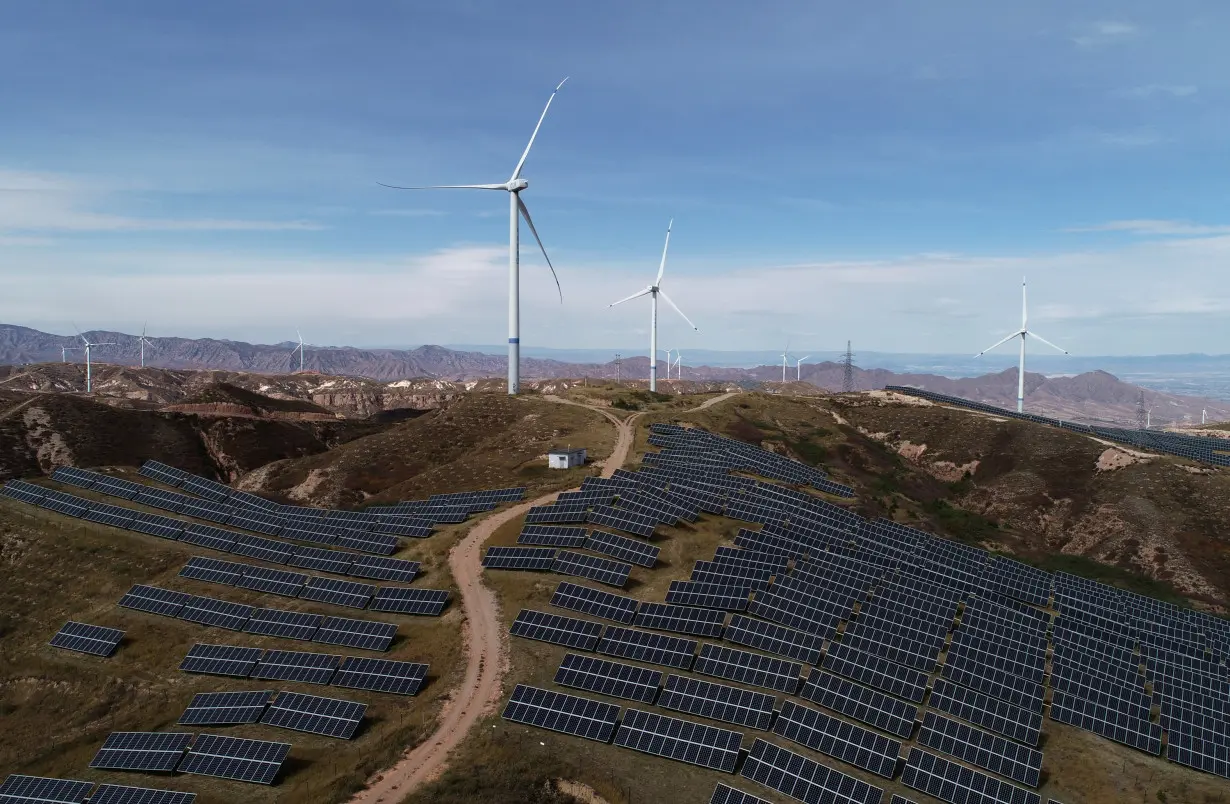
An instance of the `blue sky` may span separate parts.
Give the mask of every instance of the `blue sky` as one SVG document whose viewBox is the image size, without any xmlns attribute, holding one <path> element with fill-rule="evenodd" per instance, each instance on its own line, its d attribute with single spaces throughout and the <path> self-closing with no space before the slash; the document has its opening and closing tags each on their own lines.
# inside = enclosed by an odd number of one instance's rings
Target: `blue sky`
<svg viewBox="0 0 1230 804">
<path fill-rule="evenodd" d="M 871 8 L 845 3 L 630 2 L 606 5 L 561 2 L 331 3 L 309 1 L 181 5 L 150 2 L 8 4 L 0 31 L 0 275 L 0 321 L 66 333 L 72 326 L 172 334 L 282 342 L 298 327 L 317 344 L 501 343 L 506 336 L 507 201 L 493 192 L 396 192 L 376 185 L 493 182 L 506 180 L 552 87 L 568 75 L 527 164 L 527 203 L 561 277 L 564 305 L 523 228 L 523 343 L 557 347 L 634 347 L 647 339 L 648 305 L 605 306 L 653 279 L 667 218 L 677 221 L 665 286 L 701 332 L 664 313 L 661 336 L 684 348 L 778 348 L 788 334 L 803 349 L 834 350 L 848 338 L 868 350 L 973 353 L 1017 325 L 1020 276 L 1031 279 L 1031 321 L 1044 336 L 1082 354 L 1221 352 L 1230 332 L 1228 169 L 1230 5 L 1213 2 L 882 2 Z"/>
</svg>

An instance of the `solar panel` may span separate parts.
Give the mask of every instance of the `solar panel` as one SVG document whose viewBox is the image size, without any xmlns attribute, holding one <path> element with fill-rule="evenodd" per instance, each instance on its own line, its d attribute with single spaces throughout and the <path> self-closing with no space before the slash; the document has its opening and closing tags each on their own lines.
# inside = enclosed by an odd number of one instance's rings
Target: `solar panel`
<svg viewBox="0 0 1230 804">
<path fill-rule="evenodd" d="M 193 737 L 192 733 L 124 732 L 112 732 L 89 764 L 91 768 L 117 770 L 136 770 L 148 772 L 171 772 L 176 768 Z"/>
<path fill-rule="evenodd" d="M 703 580 L 730 585 L 751 585 L 758 589 L 765 588 L 769 580 L 777 571 L 765 565 L 745 563 L 721 563 L 714 561 L 698 561 L 694 562 L 691 580 Z"/>
<path fill-rule="evenodd" d="M 425 680 L 429 669 L 427 664 L 360 657 L 346 657 L 341 667 L 330 683 L 334 686 L 404 695 L 416 695 Z"/>
<path fill-rule="evenodd" d="M 771 588 L 757 593 L 754 601 L 749 605 L 748 612 L 754 616 L 769 620 L 790 628 L 831 638 L 839 622 L 848 616 L 848 607 L 844 607 L 811 595 Z"/>
<path fill-rule="evenodd" d="M 619 712 L 618 706 L 594 700 L 518 684 L 502 714 L 504 719 L 602 742 L 609 742 L 614 732 Z"/>
<path fill-rule="evenodd" d="M 692 581 L 682 581 L 676 580 L 671 582 L 665 598 L 666 603 L 731 611 L 744 611 L 748 608 L 750 595 L 754 588 L 748 585 L 704 583 Z"/>
<path fill-rule="evenodd" d="M 918 703 L 924 699 L 928 682 L 928 674 L 839 643 L 831 643 L 822 664 L 825 669 L 887 692 L 898 697 Z"/>
<path fill-rule="evenodd" d="M 626 583 L 632 567 L 628 564 L 565 550 L 558 550 L 551 569 L 558 573 L 586 578 L 617 587 L 623 587 Z"/>
<path fill-rule="evenodd" d="M 193 804 L 197 794 L 184 792 L 119 785 L 103 784 L 89 797 L 89 804 Z M 0 802 L 5 800 L 0 795 Z"/>
<path fill-rule="evenodd" d="M 722 678 L 745 684 L 767 688 L 793 695 L 799 686 L 801 666 L 797 663 L 712 644 L 704 644 L 694 666 L 694 672 Z"/>
<path fill-rule="evenodd" d="M 377 586 L 350 581 L 311 576 L 299 594 L 299 598 L 353 608 L 366 608 L 377 591 Z"/>
<path fill-rule="evenodd" d="M 187 593 L 138 584 L 132 587 L 118 602 L 119 606 L 171 617 L 175 617 L 180 613 L 190 597 Z"/>
<path fill-rule="evenodd" d="M 686 670 L 691 669 L 695 657 L 696 641 L 682 638 L 619 627 L 609 626 L 603 634 L 597 649 L 599 653 Z"/>
<path fill-rule="evenodd" d="M 230 552 L 239 534 L 211 525 L 189 524 L 180 536 L 179 541 L 205 547 L 222 552 Z"/>
<path fill-rule="evenodd" d="M 1039 786 L 1042 760 L 1042 752 L 1018 744 L 932 712 L 927 712 L 918 739 L 920 744 L 953 756 L 1031 787 Z"/>
<path fill-rule="evenodd" d="M 314 642 L 345 646 L 369 650 L 384 651 L 389 649 L 398 629 L 397 624 L 375 621 L 343 618 L 339 617 L 327 617 L 322 622 L 319 630 L 314 637 Z"/>
<path fill-rule="evenodd" d="M 572 526 L 541 524 L 526 524 L 518 537 L 518 544 L 557 547 L 584 548 L 588 535 L 586 528 Z"/>
<path fill-rule="evenodd" d="M 219 692 L 197 693 L 178 720 L 179 724 L 200 726 L 233 725 L 255 723 L 259 721 L 265 708 L 274 695 L 274 691 L 237 691 L 233 692 Z"/>
<path fill-rule="evenodd" d="M 390 587 L 379 587 L 371 605 L 373 611 L 432 616 L 439 616 L 447 604 L 451 594 L 448 590 Z"/>
<path fill-rule="evenodd" d="M 285 520 L 279 515 L 267 514 L 249 510 L 232 509 L 235 513 L 226 523 L 231 527 L 237 528 L 273 536 L 279 535 L 285 526 Z M 234 504 L 233 498 L 230 504 Z"/>
<path fill-rule="evenodd" d="M 1219 743 L 1185 734 L 1171 733 L 1168 736 L 1167 757 L 1170 761 L 1230 779 L 1230 748 L 1225 742 Z"/>
<path fill-rule="evenodd" d="M 399 540 L 394 536 L 363 532 L 355 530 L 347 530 L 337 536 L 335 544 L 362 552 L 384 556 L 392 555 L 399 548 Z"/>
<path fill-rule="evenodd" d="M 1076 697 L 1069 693 L 1058 691 L 1053 694 L 1050 711 L 1050 719 L 1077 727 L 1155 755 L 1161 754 L 1160 727 L 1147 719 L 1147 712 L 1136 714 Z"/>
<path fill-rule="evenodd" d="M 774 696 L 757 692 L 671 674 L 656 703 L 660 707 L 766 731 L 773 717 Z"/>
<path fill-rule="evenodd" d="M 957 654 L 949 653 L 941 672 L 943 677 L 956 683 L 1024 708 L 1040 711 L 1042 706 L 1044 690 L 1041 684 L 1011 674 L 988 664 L 967 659 Z"/>
<path fill-rule="evenodd" d="M 97 504 L 82 516 L 84 520 L 119 528 L 126 528 L 134 513 L 130 510 L 117 506 L 101 504 Z"/>
<path fill-rule="evenodd" d="M 740 772 L 742 776 L 807 804 L 879 804 L 883 796 L 883 790 L 808 758 L 758 738 L 753 745 Z"/>
<path fill-rule="evenodd" d="M 184 530 L 185 523 L 179 520 L 153 513 L 134 512 L 131 519 L 125 527 L 130 530 L 166 539 L 177 540 Z"/>
<path fill-rule="evenodd" d="M 7 497 L 25 503 L 37 506 L 44 499 L 45 491 L 40 487 L 18 481 L 10 481 L 0 488 L 0 496 Z"/>
<path fill-rule="evenodd" d="M 260 648 L 197 643 L 189 650 L 178 668 L 185 672 L 248 678 L 265 651 Z"/>
<path fill-rule="evenodd" d="M 336 655 L 276 650 L 268 650 L 250 676 L 255 679 L 296 681 L 317 684 L 329 684 L 342 658 Z"/>
<path fill-rule="evenodd" d="M 527 609 L 522 609 L 509 630 L 512 635 L 588 651 L 592 651 L 598 643 L 602 627 L 600 623 Z"/>
<path fill-rule="evenodd" d="M 201 519 L 221 525 L 227 523 L 234 515 L 234 508 L 227 503 L 191 498 L 186 498 L 178 512 L 197 519 Z"/>
<path fill-rule="evenodd" d="M 239 535 L 231 549 L 232 553 L 258 559 L 272 563 L 287 564 L 298 548 L 287 543 L 257 536 Z"/>
<path fill-rule="evenodd" d="M 626 562 L 649 568 L 655 567 L 661 548 L 625 536 L 594 530 L 589 536 L 585 546 L 589 550 L 611 556 Z"/>
<path fill-rule="evenodd" d="M 414 561 L 377 556 L 364 555 L 354 557 L 354 562 L 348 573 L 352 576 L 387 581 L 412 582 L 419 573 L 421 568 L 420 562 Z M 301 548 L 300 553 L 305 552 Z"/>
<path fill-rule="evenodd" d="M 657 517 L 634 511 L 624 510 L 610 506 L 595 506 L 590 510 L 586 521 L 592 524 L 600 525 L 647 538 L 651 538 L 659 522 Z"/>
<path fill-rule="evenodd" d="M 1041 715 L 973 691 L 954 685 L 943 679 L 936 679 L 928 703 L 931 708 L 953 715 L 966 721 L 1032 746 L 1038 745 L 1041 726 Z"/>
<path fill-rule="evenodd" d="M 352 739 L 363 718 L 368 704 L 283 691 L 266 710 L 260 722 L 269 725 L 343 739 Z"/>
<path fill-rule="evenodd" d="M 229 630 L 242 631 L 254 613 L 256 607 L 223 600 L 190 594 L 177 618 L 209 626 L 225 628 Z"/>
<path fill-rule="evenodd" d="M 67 516 L 81 518 L 91 507 L 88 501 L 71 495 L 49 492 L 36 504 L 40 507 Z"/>
<path fill-rule="evenodd" d="M 244 575 L 236 583 L 236 587 L 288 597 L 299 597 L 310 577 L 303 573 L 257 566 L 251 566 L 246 569 Z"/>
<path fill-rule="evenodd" d="M 77 622 L 69 621 L 54 635 L 49 644 L 54 647 L 97 656 L 108 657 L 114 653 L 126 633 L 122 630 Z"/>
<path fill-rule="evenodd" d="M 544 571 L 551 570 L 558 551 L 554 548 L 538 547 L 488 547 L 482 561 L 482 567 L 491 569 L 537 570 Z"/>
<path fill-rule="evenodd" d="M 82 804 L 94 786 L 94 782 L 68 780 L 13 774 L 8 776 L 0 786 L 0 804 Z"/>
<path fill-rule="evenodd" d="M 303 612 L 289 611 L 265 608 L 256 610 L 244 628 L 245 632 L 292 639 L 311 641 L 315 637 L 323 619 L 321 615 Z"/>
<path fill-rule="evenodd" d="M 576 611 L 628 625 L 634 620 L 639 603 L 635 598 L 619 596 L 612 593 L 594 589 L 569 582 L 563 581 L 557 587 L 550 602 L 551 606 Z"/>
<path fill-rule="evenodd" d="M 741 733 L 653 713 L 632 709 L 625 711 L 614 741 L 615 745 L 638 751 L 733 774 L 738 758 L 743 735 Z"/>
<path fill-rule="evenodd" d="M 570 653 L 565 655 L 554 678 L 556 684 L 650 704 L 657 698 L 662 675 L 660 671 L 613 662 L 595 657 Z"/>
<path fill-rule="evenodd" d="M 905 739 L 910 738 L 918 713 L 917 707 L 897 700 L 868 688 L 819 669 L 813 669 L 800 694 L 801 697 Z"/>
<path fill-rule="evenodd" d="M 647 602 L 641 604 L 635 618 L 634 624 L 640 627 L 706 637 L 720 637 L 724 628 L 725 611 Z"/>
<path fill-rule="evenodd" d="M 832 756 L 881 776 L 891 779 L 894 775 L 901 747 L 900 742 L 832 717 L 816 710 L 786 700 L 773 726 L 774 733 L 816 751 Z"/>
<path fill-rule="evenodd" d="M 290 749 L 290 744 L 228 737 L 218 735 L 200 734 L 178 769 L 182 773 L 212 776 L 253 783 L 270 784 L 274 781 Z"/>
<path fill-rule="evenodd" d="M 193 556 L 180 571 L 179 576 L 214 583 L 233 586 L 241 579 L 248 566 L 240 563 L 199 556 Z"/>
<path fill-rule="evenodd" d="M 311 569 L 341 575 L 350 574 L 353 567 L 355 555 L 349 553 L 325 548 L 305 547 L 297 547 L 287 562 L 289 566 L 306 569 Z"/>
<path fill-rule="evenodd" d="M 953 804 L 1040 804 L 1041 799 L 1038 794 L 996 779 L 914 747 L 910 753 L 902 778 L 902 784 Z"/>
<path fill-rule="evenodd" d="M 723 633 L 723 638 L 727 641 L 754 648 L 761 651 L 791 658 L 813 665 L 819 662 L 823 638 L 815 634 L 810 634 L 741 615 L 734 615 Z"/>
<path fill-rule="evenodd" d="M 712 794 L 709 804 L 770 804 L 772 803 L 732 787 L 719 783 Z"/>
</svg>

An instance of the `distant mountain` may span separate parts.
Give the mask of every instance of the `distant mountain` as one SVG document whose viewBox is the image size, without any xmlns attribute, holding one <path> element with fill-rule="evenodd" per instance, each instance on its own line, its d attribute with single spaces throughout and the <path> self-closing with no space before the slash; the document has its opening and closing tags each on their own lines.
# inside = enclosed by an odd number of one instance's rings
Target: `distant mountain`
<svg viewBox="0 0 1230 804">
<path fill-rule="evenodd" d="M 1048 377 L 1030 372 L 1026 376 L 1026 398 L 1029 409 L 1071 420 L 1134 424 L 1140 395 L 1143 391 L 1156 425 L 1199 423 L 1205 410 L 1210 421 L 1230 421 L 1230 403 L 1198 397 L 1162 393 L 1126 383 L 1105 371 L 1091 371 L 1073 376 Z M 427 345 L 409 349 L 364 349 L 349 347 L 307 347 L 304 364 L 308 371 L 333 377 L 359 377 L 383 383 L 422 378 L 464 383 L 506 376 L 506 356 Z M 258 345 L 219 339 L 170 338 L 152 338 L 153 346 L 146 349 L 146 366 L 180 370 L 286 375 L 298 370 L 298 355 L 292 356 L 293 343 Z M 854 390 L 876 390 L 892 384 L 909 385 L 1006 407 L 1015 407 L 1017 372 L 1015 368 L 977 377 L 948 377 L 925 373 L 900 373 L 884 369 L 853 368 Z M 522 375 L 527 381 L 572 378 L 639 380 L 649 374 L 649 359 L 643 356 L 602 363 L 573 363 L 550 359 L 522 358 Z M 53 363 L 61 360 L 61 347 L 80 346 L 78 338 L 44 333 L 29 328 L 0 324 L 0 364 Z M 764 365 L 750 368 L 702 366 L 683 368 L 683 383 L 726 383 L 752 387 L 779 388 L 782 377 L 782 366 Z M 85 333 L 93 342 L 115 342 L 116 346 L 100 347 L 94 353 L 95 363 L 133 366 L 139 362 L 140 348 L 137 336 L 117 332 L 93 331 Z M 842 390 L 844 366 L 828 361 L 802 365 L 801 385 L 784 388 L 796 393 L 812 386 L 834 392 Z M 787 383 L 795 382 L 798 371 L 793 365 L 786 370 Z M 81 362 L 82 354 L 78 351 L 68 353 L 69 362 Z M 666 378 L 666 363 L 659 361 L 659 377 Z"/>
</svg>

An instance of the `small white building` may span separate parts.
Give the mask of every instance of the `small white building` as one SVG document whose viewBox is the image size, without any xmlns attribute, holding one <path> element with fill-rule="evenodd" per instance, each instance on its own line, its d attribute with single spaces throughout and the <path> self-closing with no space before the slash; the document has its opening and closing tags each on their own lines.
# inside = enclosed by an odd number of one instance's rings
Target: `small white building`
<svg viewBox="0 0 1230 804">
<path fill-rule="evenodd" d="M 585 465 L 587 458 L 587 450 L 584 448 L 570 449 L 559 449 L 551 450 L 548 454 L 548 460 L 549 468 L 554 469 L 569 469 L 575 467 Z"/>
</svg>

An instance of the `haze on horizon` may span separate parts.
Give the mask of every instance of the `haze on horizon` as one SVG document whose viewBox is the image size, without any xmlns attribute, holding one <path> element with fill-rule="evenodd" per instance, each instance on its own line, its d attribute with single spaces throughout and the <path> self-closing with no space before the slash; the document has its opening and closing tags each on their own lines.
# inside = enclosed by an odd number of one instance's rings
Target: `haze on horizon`
<svg viewBox="0 0 1230 804">
<path fill-rule="evenodd" d="M 655 4 L 637 1 L 606 9 L 555 2 L 508 5 L 484 0 L 421 9 L 387 1 L 354 11 L 321 2 L 242 4 L 229 0 L 200 7 L 29 4 L 12 10 L 0 35 L 4 127 L 0 131 L 0 321 L 65 334 L 73 327 L 159 334 L 279 343 L 295 334 L 319 344 L 501 343 L 506 326 L 506 201 L 492 193 L 398 193 L 375 185 L 489 182 L 506 178 L 551 87 L 570 74 L 526 166 L 527 200 L 564 286 L 561 306 L 544 263 L 522 242 L 522 342 L 529 347 L 588 348 L 645 342 L 649 315 L 639 307 L 605 308 L 653 275 L 667 218 L 675 217 L 669 291 L 701 328 L 698 334 L 664 316 L 660 344 L 686 349 L 780 350 L 787 336 L 814 347 L 972 355 L 1018 326 L 1020 276 L 1029 277 L 1031 327 L 1083 355 L 1219 353 L 1230 335 L 1225 194 L 1229 6 L 1204 0 L 1166 4 L 1046 0 L 1018 8 L 955 0 L 926 7 L 895 0 L 871 10 L 839 4 Z"/>
</svg>

